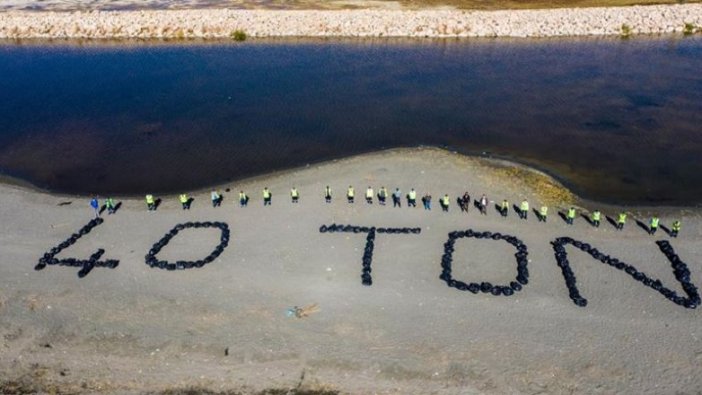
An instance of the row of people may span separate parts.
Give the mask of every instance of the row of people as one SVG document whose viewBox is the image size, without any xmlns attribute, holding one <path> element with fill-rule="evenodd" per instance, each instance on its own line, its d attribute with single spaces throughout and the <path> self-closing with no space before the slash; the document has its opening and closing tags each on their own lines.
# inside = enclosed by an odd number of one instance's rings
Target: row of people
<svg viewBox="0 0 702 395">
<path fill-rule="evenodd" d="M 383 185 L 377 193 L 369 186 L 365 193 L 365 200 L 367 204 L 373 204 L 375 198 L 380 205 L 385 205 L 388 195 L 392 198 L 394 207 L 401 207 L 402 195 L 398 187 L 391 195 Z M 521 219 L 527 220 L 530 208 L 528 200 L 524 198 L 519 205 L 513 206 Z M 577 209 L 572 206 L 560 214 L 568 225 L 572 225 L 577 216 Z M 602 219 L 602 213 L 598 210 L 593 210 L 588 217 L 583 215 L 593 227 L 599 227 Z M 619 212 L 616 221 L 610 220 L 617 230 L 623 230 L 628 218 L 627 212 Z M 471 200 L 469 195 L 466 191 L 463 196 L 457 198 L 457 202 L 462 212 L 468 212 Z M 475 205 L 483 215 L 487 215 L 488 200 L 484 193 L 480 199 L 475 201 Z M 649 220 L 648 231 L 652 235 L 656 233 L 660 223 L 659 215 L 655 215 Z M 543 204 L 538 210 L 534 210 L 540 222 L 547 222 L 549 208 Z M 408 207 L 416 207 L 417 193 L 413 187 L 405 196 Z M 505 199 L 496 208 L 503 217 L 507 217 L 510 209 L 510 202 Z M 218 191 L 212 189 L 211 198 L 213 208 L 221 205 L 223 197 Z M 263 202 L 264 206 L 272 205 L 272 193 L 266 186 L 262 191 Z M 180 194 L 179 200 L 184 210 L 188 210 L 193 200 L 186 194 Z M 442 211 L 448 212 L 451 201 L 449 195 L 445 194 L 439 201 Z M 147 194 L 146 199 L 147 209 L 151 211 L 156 209 L 157 201 L 152 194 Z M 346 202 L 352 205 L 355 201 L 355 190 L 353 186 L 349 186 L 346 191 Z M 431 210 L 432 195 L 425 193 L 421 199 L 425 210 Z M 676 237 L 681 229 L 681 221 L 675 220 L 669 232 L 672 237 Z M 290 191 L 291 202 L 295 204 L 300 201 L 300 193 L 296 187 L 292 187 Z M 239 192 L 239 203 L 240 207 L 246 207 L 249 201 L 249 197 L 243 190 Z M 331 187 L 327 185 L 324 190 L 323 195 L 326 203 L 331 203 L 333 196 Z M 114 212 L 114 201 L 109 197 L 105 204 L 110 214 Z M 94 198 L 91 204 L 99 217 L 97 199 Z"/>
</svg>

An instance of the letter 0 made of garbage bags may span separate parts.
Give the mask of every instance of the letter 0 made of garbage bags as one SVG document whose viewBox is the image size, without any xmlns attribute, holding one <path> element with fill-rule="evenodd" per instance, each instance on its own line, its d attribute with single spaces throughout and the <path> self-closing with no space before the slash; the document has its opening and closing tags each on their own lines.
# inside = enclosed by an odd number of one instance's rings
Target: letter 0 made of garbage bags
<svg viewBox="0 0 702 395">
<path fill-rule="evenodd" d="M 444 245 L 444 253 L 441 260 L 442 274 L 438 277 L 446 282 L 448 286 L 463 291 L 468 291 L 475 294 L 479 292 L 490 294 L 494 296 L 511 296 L 516 292 L 521 290 L 523 285 L 527 285 L 529 274 L 527 267 L 528 261 L 528 255 L 527 246 L 520 240 L 516 237 L 495 232 L 480 232 L 469 229 L 465 231 L 453 231 L 448 234 L 448 239 Z M 488 282 L 483 282 L 479 283 L 475 282 L 467 283 L 459 280 L 455 280 L 452 276 L 452 266 L 454 247 L 456 240 L 465 237 L 483 239 L 502 240 L 514 246 L 517 250 L 515 256 L 517 263 L 517 272 L 516 281 L 512 281 L 509 285 L 494 285 Z"/>
<path fill-rule="evenodd" d="M 575 276 L 571 268 L 564 245 L 570 244 L 587 253 L 596 260 L 622 271 L 644 285 L 657 291 L 672 302 L 686 308 L 693 309 L 700 305 L 700 296 L 697 288 L 691 281 L 690 272 L 687 266 L 678 256 L 668 241 L 660 240 L 655 243 L 670 262 L 676 279 L 681 285 L 687 297 L 680 296 L 674 291 L 664 286 L 659 279 L 653 279 L 633 266 L 601 252 L 589 244 L 569 237 L 560 237 L 551 242 L 553 247 L 557 265 L 561 268 L 570 297 L 577 306 L 583 307 L 587 306 L 587 300 L 580 295 Z"/>
<path fill-rule="evenodd" d="M 79 278 L 83 278 L 88 274 L 96 267 L 103 267 L 113 269 L 117 267 L 120 261 L 116 260 L 109 260 L 101 261 L 99 260 L 106 251 L 101 248 L 91 255 L 89 259 L 64 258 L 60 259 L 55 258 L 60 252 L 74 244 L 82 237 L 88 234 L 91 230 L 104 222 L 103 218 L 95 218 L 89 222 L 76 233 L 72 234 L 69 238 L 52 248 L 41 257 L 35 267 L 37 271 L 42 270 L 48 265 L 55 265 L 71 267 L 81 267 L 77 274 Z"/>
<path fill-rule="evenodd" d="M 203 266 L 212 262 L 221 254 L 228 245 L 230 237 L 230 231 L 228 225 L 223 222 L 188 222 L 186 223 L 177 225 L 164 235 L 164 237 L 154 244 L 145 257 L 145 262 L 149 267 L 154 268 L 163 269 L 171 271 L 176 270 L 182 270 L 194 268 L 202 268 Z M 193 228 L 197 229 L 204 228 L 218 228 L 221 232 L 219 245 L 207 256 L 203 259 L 196 261 L 181 261 L 171 262 L 159 260 L 156 257 L 161 250 L 182 230 L 187 228 Z"/>
</svg>

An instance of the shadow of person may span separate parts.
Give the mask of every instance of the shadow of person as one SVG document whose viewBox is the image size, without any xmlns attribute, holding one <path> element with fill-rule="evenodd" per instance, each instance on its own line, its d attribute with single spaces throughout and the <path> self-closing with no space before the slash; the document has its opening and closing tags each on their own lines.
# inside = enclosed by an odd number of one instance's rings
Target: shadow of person
<svg viewBox="0 0 702 395">
<path fill-rule="evenodd" d="M 120 201 L 116 203 L 114 209 L 113 208 L 113 213 L 115 213 L 121 208 L 122 204 L 122 202 Z"/>
<path fill-rule="evenodd" d="M 517 204 L 513 204 L 513 206 L 512 206 L 515 213 L 519 215 L 521 212 L 521 210 Z"/>
<path fill-rule="evenodd" d="M 155 198 L 154 205 L 154 209 L 158 209 L 160 206 L 162 202 L 162 200 L 161 198 L 157 198 L 156 200 Z"/>
<path fill-rule="evenodd" d="M 645 224 L 641 221 L 639 220 L 635 220 L 636 224 L 641 228 L 647 233 L 650 233 L 650 228 Z"/>
<path fill-rule="evenodd" d="M 566 213 L 559 211 L 558 214 L 561 219 L 566 223 L 568 223 L 568 221 Z"/>
<path fill-rule="evenodd" d="M 609 216 L 605 216 L 606 220 L 614 227 L 617 228 L 617 223 L 613 218 Z"/>
<path fill-rule="evenodd" d="M 540 211 L 535 208 L 532 209 L 532 210 L 537 219 L 542 219 L 542 217 Z"/>
<path fill-rule="evenodd" d="M 589 225 L 594 226 L 594 223 L 590 217 L 590 216 L 583 213 L 580 216 L 587 221 Z"/>
<path fill-rule="evenodd" d="M 496 211 L 500 214 L 504 213 L 503 212 L 501 206 L 499 204 L 495 204 L 494 207 Z"/>
<path fill-rule="evenodd" d="M 659 225 L 659 229 L 660 227 L 667 235 L 672 237 L 672 232 L 669 228 L 664 225 Z"/>
</svg>

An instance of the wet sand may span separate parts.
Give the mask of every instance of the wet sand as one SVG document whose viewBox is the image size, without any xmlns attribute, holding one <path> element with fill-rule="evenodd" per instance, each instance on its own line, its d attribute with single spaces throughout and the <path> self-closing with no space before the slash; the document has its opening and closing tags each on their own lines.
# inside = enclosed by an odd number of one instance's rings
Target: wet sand
<svg viewBox="0 0 702 395">
<path fill-rule="evenodd" d="M 113 394 L 168 393 L 192 387 L 222 393 L 304 389 L 356 394 L 557 393 L 607 393 L 640 394 L 691 393 L 702 387 L 701 310 L 681 308 L 622 272 L 603 265 L 571 246 L 566 249 L 582 295 L 589 300 L 586 308 L 573 304 L 549 242 L 562 235 L 585 241 L 682 293 L 669 263 L 653 241 L 668 240 L 691 271 L 691 282 L 699 285 L 702 225 L 699 209 L 661 209 L 661 223 L 668 227 L 676 217 L 683 220 L 681 237 L 672 240 L 662 231 L 651 237 L 631 219 L 622 233 L 606 222 L 597 230 L 580 218 L 570 227 L 556 215 L 556 207 L 573 203 L 587 211 L 598 207 L 609 216 L 622 209 L 579 200 L 547 176 L 505 163 L 466 157 L 435 149 L 388 151 L 311 166 L 221 186 L 231 188 L 221 208 L 210 207 L 208 190 L 196 193 L 191 211 L 181 211 L 176 196 L 165 196 L 157 212 L 147 212 L 141 200 L 123 200 L 121 209 L 57 257 L 87 259 L 97 248 L 105 248 L 104 258 L 121 261 L 115 269 L 97 268 L 79 280 L 78 269 L 51 265 L 38 272 L 33 269 L 41 255 L 87 223 L 92 216 L 87 197 L 51 195 L 14 186 L 0 186 L 0 341 L 0 389 L 30 394 L 56 392 Z M 529 283 L 511 297 L 459 291 L 438 278 L 448 232 L 469 229 L 515 235 L 528 246 Z M 153 244 L 177 224 L 189 221 L 224 221 L 232 231 L 229 245 L 215 261 L 201 268 L 172 271 L 148 268 L 143 259 Z M 504 242 L 466 238 L 457 240 L 452 275 L 459 280 L 509 284 L 517 275 L 513 247 Z M 333 223 L 383 227 L 421 227 L 421 234 L 377 234 L 372 262 L 373 286 L 360 284 L 365 234 L 319 232 L 320 225 Z M 157 257 L 171 261 L 203 259 L 219 241 L 219 231 L 185 229 Z M 433 193 L 433 209 L 367 205 L 361 198 L 367 185 Z M 505 198 L 515 203 L 526 197 L 534 208 L 547 201 L 551 208 L 548 222 L 520 221 L 514 212 L 502 219 L 491 206 Z M 468 215 L 459 212 L 453 199 L 467 189 L 474 199 L 486 193 L 492 204 L 485 217 L 472 207 Z M 317 303 L 320 311 L 301 319 L 286 316 L 287 308 Z M 245 189 L 252 198 L 248 208 L 240 208 L 233 202 L 239 189 Z M 358 200 L 351 206 L 342 197 L 348 184 L 354 184 Z M 453 200 L 448 214 L 438 208 L 438 197 L 447 192 Z M 266 185 L 273 191 L 273 206 L 262 206 L 261 189 Z M 335 190 L 334 202 L 325 205 L 321 192 L 327 183 Z M 293 206 L 288 195 L 293 184 L 301 191 L 301 202 Z M 653 212 L 646 208 L 626 208 L 643 221 Z"/>
</svg>

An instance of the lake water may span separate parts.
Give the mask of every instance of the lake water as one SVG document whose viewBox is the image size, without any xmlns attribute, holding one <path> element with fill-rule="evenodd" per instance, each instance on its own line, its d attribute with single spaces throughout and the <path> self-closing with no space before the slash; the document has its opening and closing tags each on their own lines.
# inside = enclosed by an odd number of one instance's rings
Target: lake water
<svg viewBox="0 0 702 395">
<path fill-rule="evenodd" d="M 0 48 L 0 172 L 29 181 L 38 187 L 64 192 L 136 194 L 187 190 L 272 171 L 384 148 L 432 145 L 475 154 L 484 152 L 533 165 L 552 173 L 583 196 L 618 203 L 699 204 L 702 194 L 702 36 L 681 38 L 505 40 L 358 40 L 273 41 L 171 44 L 137 43 L 96 45 L 75 43 L 4 43 Z"/>
</svg>

